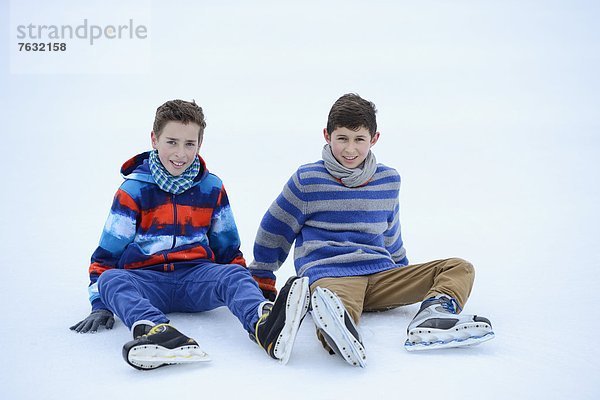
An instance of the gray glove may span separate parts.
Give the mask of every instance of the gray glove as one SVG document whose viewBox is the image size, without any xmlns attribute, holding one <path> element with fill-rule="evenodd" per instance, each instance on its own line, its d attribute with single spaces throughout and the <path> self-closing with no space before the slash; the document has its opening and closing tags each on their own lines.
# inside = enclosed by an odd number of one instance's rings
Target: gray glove
<svg viewBox="0 0 600 400">
<path fill-rule="evenodd" d="M 112 312 L 108 310 L 103 309 L 92 312 L 88 317 L 74 325 L 69 328 L 79 333 L 88 333 L 86 332 L 94 333 L 97 331 L 99 326 L 103 325 L 107 329 L 112 329 L 115 321 Z"/>
</svg>

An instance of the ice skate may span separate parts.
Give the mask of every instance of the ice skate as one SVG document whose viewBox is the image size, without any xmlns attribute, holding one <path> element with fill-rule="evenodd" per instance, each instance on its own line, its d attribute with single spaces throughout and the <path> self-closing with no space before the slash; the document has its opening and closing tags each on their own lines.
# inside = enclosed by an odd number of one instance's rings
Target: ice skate
<svg viewBox="0 0 600 400">
<path fill-rule="evenodd" d="M 454 299 L 442 295 L 424 301 L 419 310 L 407 329 L 408 337 L 404 345 L 406 350 L 414 351 L 469 346 L 478 344 L 494 338 L 494 335 L 490 321 L 486 318 L 474 315 L 456 314 L 457 305 Z"/>
<path fill-rule="evenodd" d="M 270 310 L 264 313 L 259 319 L 256 325 L 255 331 L 251 338 L 259 344 L 271 357 L 280 360 L 284 365 L 288 362 L 299 327 L 302 320 L 308 311 L 310 294 L 308 284 L 308 278 L 293 277 L 289 279 L 281 290 Z M 264 311 L 270 307 L 263 307 Z"/>
<path fill-rule="evenodd" d="M 359 334 L 354 322 L 346 310 L 343 304 L 337 295 L 326 288 L 316 287 L 312 295 L 312 316 L 318 330 L 323 336 L 325 340 L 335 353 L 341 356 L 345 361 L 354 366 L 359 366 L 364 368 L 366 365 L 366 353 Z"/>
<path fill-rule="evenodd" d="M 125 344 L 123 348 L 123 357 L 128 364 L 137 369 L 146 370 L 154 369 L 169 364 L 189 363 L 206 361 L 210 361 L 209 357 L 199 346 L 197 342 L 181 333 L 169 324 L 160 324 L 151 328 L 148 332 Z"/>
</svg>

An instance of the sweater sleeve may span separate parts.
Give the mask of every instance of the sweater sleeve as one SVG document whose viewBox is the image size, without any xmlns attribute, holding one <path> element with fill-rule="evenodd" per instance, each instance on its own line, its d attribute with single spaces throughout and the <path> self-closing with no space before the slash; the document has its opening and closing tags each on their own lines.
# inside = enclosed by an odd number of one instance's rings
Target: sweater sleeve
<svg viewBox="0 0 600 400">
<path fill-rule="evenodd" d="M 102 309 L 106 308 L 100 298 L 97 285 L 97 281 L 100 275 L 106 270 L 116 268 L 123 253 L 127 247 L 135 238 L 137 224 L 139 213 L 139 207 L 133 198 L 121 188 L 115 194 L 113 201 L 108 217 L 104 226 L 99 245 L 91 257 L 91 265 L 89 266 L 90 284 L 88 288 L 89 298 L 93 310 Z"/>
<path fill-rule="evenodd" d="M 386 249 L 390 254 L 394 262 L 399 265 L 408 265 L 408 261 L 401 234 L 401 227 L 399 219 L 399 198 L 397 195 L 396 198 L 394 208 L 388 220 L 388 227 L 384 235 L 384 242 Z"/>
<path fill-rule="evenodd" d="M 254 247 L 254 260 L 249 267 L 250 271 L 254 278 L 258 282 L 261 289 L 269 291 L 276 291 L 275 287 L 276 279 L 274 272 L 279 269 L 286 259 L 293 243 L 301 230 L 306 220 L 306 197 L 302 190 L 299 173 L 297 171 L 289 180 L 280 194 L 268 209 L 261 222 L 256 237 Z"/>
<path fill-rule="evenodd" d="M 225 188 L 221 185 L 221 191 L 211 219 L 211 224 L 208 231 L 209 244 L 215 256 L 215 262 L 221 264 L 237 264 L 246 267 L 246 263 L 240 248 L 241 242 Z"/>
</svg>

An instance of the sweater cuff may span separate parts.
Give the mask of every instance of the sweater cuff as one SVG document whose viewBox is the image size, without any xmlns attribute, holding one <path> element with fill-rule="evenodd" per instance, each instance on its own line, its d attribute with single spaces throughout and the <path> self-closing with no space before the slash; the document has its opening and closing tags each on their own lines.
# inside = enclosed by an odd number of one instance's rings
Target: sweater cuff
<svg viewBox="0 0 600 400">
<path fill-rule="evenodd" d="M 92 312 L 104 309 L 107 310 L 109 310 L 107 306 L 98 298 L 98 299 L 93 300 L 91 304 L 92 306 Z"/>
<path fill-rule="evenodd" d="M 277 293 L 277 290 L 275 284 L 276 284 L 276 280 L 271 278 L 266 278 L 255 276 L 253 274 L 253 278 L 258 284 L 260 289 L 264 291 Z"/>
</svg>

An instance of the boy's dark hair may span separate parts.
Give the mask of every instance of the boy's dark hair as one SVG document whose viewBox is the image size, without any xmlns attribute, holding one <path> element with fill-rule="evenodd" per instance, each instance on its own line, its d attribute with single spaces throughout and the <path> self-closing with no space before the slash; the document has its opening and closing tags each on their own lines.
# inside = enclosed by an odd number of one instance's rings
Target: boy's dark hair
<svg viewBox="0 0 600 400">
<path fill-rule="evenodd" d="M 377 133 L 377 124 L 375 115 L 377 111 L 373 103 L 360 97 L 358 94 L 350 93 L 342 96 L 334 103 L 329 113 L 327 125 L 327 131 L 330 135 L 336 128 L 343 127 L 356 131 L 362 127 L 367 128 L 372 138 Z"/>
<path fill-rule="evenodd" d="M 159 107 L 157 109 L 153 127 L 153 131 L 157 137 L 161 135 L 163 127 L 170 121 L 177 121 L 186 124 L 193 122 L 200 126 L 198 138 L 201 142 L 206 124 L 202 108 L 196 104 L 194 100 L 191 102 L 177 99 L 175 100 L 168 101 Z"/>
</svg>

